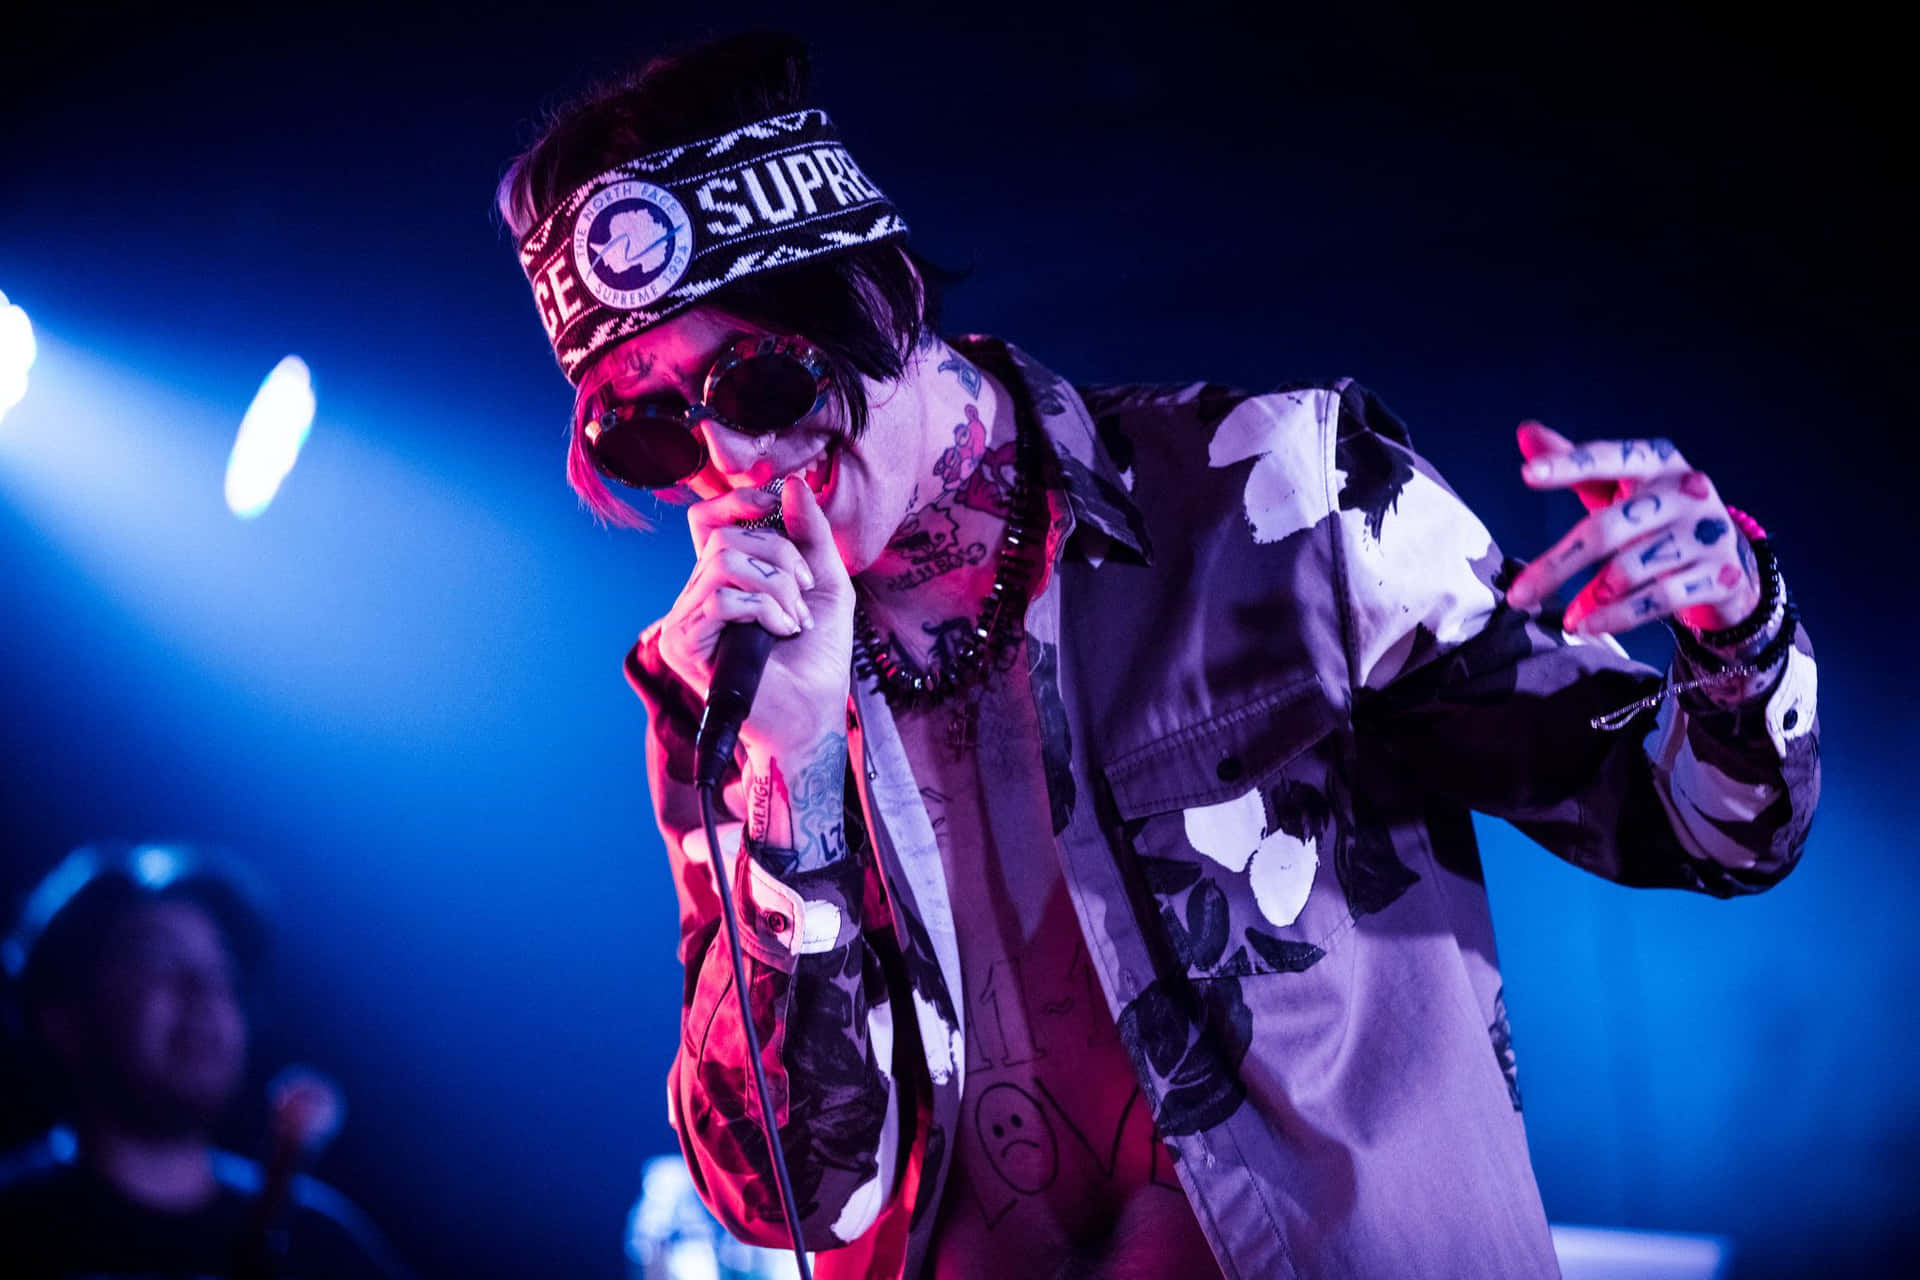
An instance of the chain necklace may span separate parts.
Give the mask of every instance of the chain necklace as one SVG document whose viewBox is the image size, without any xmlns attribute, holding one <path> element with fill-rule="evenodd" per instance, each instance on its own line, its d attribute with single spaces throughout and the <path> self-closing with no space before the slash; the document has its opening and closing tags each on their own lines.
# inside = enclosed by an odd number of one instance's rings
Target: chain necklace
<svg viewBox="0 0 1920 1280">
<path fill-rule="evenodd" d="M 994 578 L 978 618 L 955 640 L 938 644 L 926 667 L 918 665 L 896 644 L 880 637 L 861 601 L 854 609 L 854 673 L 859 679 L 875 678 L 890 706 L 897 710 L 930 707 L 983 682 L 1008 644 L 1024 632 L 1024 612 L 1041 566 L 1037 552 L 1049 518 L 1043 485 L 1035 483 L 1037 464 L 1034 431 L 1023 424 L 1019 430 L 1015 480 L 1004 538 L 997 552 Z"/>
</svg>

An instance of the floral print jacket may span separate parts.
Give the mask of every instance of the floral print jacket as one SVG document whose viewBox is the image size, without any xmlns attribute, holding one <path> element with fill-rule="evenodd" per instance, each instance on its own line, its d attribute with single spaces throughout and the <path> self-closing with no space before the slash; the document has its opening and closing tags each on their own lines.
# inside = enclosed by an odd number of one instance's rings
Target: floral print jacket
<svg viewBox="0 0 1920 1280">
<path fill-rule="evenodd" d="M 1540 1276 L 1558 1273 L 1529 1157 L 1471 809 L 1505 819 L 1558 856 L 1615 882 L 1731 896 L 1767 889 L 1796 864 L 1819 792 L 1814 658 L 1803 634 L 1771 694 L 1742 707 L 1671 692 L 1616 733 L 1588 721 L 1658 690 L 1662 677 L 1608 642 L 1578 640 L 1502 599 L 1513 565 L 1370 393 L 1348 382 L 1251 395 L 1212 385 L 1075 388 L 1004 342 L 978 337 L 956 345 L 1002 380 L 1050 445 L 1051 573 L 1028 613 L 1028 675 L 1040 719 L 1055 848 L 1107 1003 L 1201 1227 L 1227 1277 Z M 948 878 L 893 720 L 876 687 L 855 683 L 849 807 L 867 836 L 842 863 L 781 878 L 738 848 L 739 822 L 722 815 L 754 1015 L 809 1246 L 821 1275 L 917 1275 L 936 1218 L 965 1077 L 966 1026 Z M 669 1086 L 670 1114 L 703 1199 L 737 1237 L 779 1247 L 786 1237 L 743 1041 L 689 761 L 699 704 L 662 664 L 650 630 L 627 658 L 628 678 L 649 708 L 649 784 L 679 890 L 686 1004 Z"/>
</svg>

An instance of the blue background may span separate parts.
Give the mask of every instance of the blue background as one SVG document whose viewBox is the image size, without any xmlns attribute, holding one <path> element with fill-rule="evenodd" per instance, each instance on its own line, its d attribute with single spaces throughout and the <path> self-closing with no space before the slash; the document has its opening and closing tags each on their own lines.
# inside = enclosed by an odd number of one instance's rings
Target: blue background
<svg viewBox="0 0 1920 1280">
<path fill-rule="evenodd" d="M 318 1171 L 357 1199 L 427 1275 L 613 1277 L 643 1158 L 673 1148 L 663 1097 L 680 993 L 672 891 L 643 790 L 641 709 L 619 677 L 621 653 L 678 590 L 691 556 L 671 511 L 650 537 L 601 531 L 576 506 L 562 476 L 567 396 L 490 203 L 494 181 L 549 107 L 596 75 L 703 29 L 657 6 L 446 7 L 338 4 L 265 13 L 56 11 L 13 33 L 0 95 L 0 287 L 32 314 L 43 343 L 28 400 L 0 423 L 1 890 L 15 895 L 71 845 L 101 837 L 213 839 L 251 854 L 279 890 L 280 946 L 259 987 L 255 1080 L 305 1060 L 343 1083 L 349 1121 Z M 1572 499 L 1520 487 L 1511 428 L 1532 415 L 1575 437 L 1664 434 L 1773 531 L 1820 653 L 1827 792 L 1801 869 L 1771 894 L 1735 903 L 1621 889 L 1572 871 L 1496 822 L 1481 823 L 1536 1167 L 1554 1220 L 1731 1235 L 1741 1277 L 1880 1274 L 1919 1250 L 1907 1203 L 1920 1144 L 1913 1024 L 1913 579 L 1901 377 L 1914 350 L 1911 163 L 1897 162 L 1895 41 L 1846 7 L 1730 26 L 1669 10 L 1286 13 L 1254 29 L 1226 8 L 1018 5 L 1015 14 L 886 12 L 738 3 L 732 15 L 788 24 L 816 41 L 819 90 L 865 168 L 905 211 L 921 250 L 972 275 L 951 297 L 947 329 L 997 331 L 1075 380 L 1360 378 L 1391 404 L 1512 555 L 1535 555 L 1578 514 Z M 270 511 L 248 524 L 226 514 L 219 487 L 234 428 L 263 375 L 290 351 L 313 366 L 320 411 L 306 454 Z M 0 1141 L 26 1137 L 42 1117 L 13 1089 L 0 1094 Z M 259 1148 L 259 1087 L 225 1139 Z"/>
</svg>

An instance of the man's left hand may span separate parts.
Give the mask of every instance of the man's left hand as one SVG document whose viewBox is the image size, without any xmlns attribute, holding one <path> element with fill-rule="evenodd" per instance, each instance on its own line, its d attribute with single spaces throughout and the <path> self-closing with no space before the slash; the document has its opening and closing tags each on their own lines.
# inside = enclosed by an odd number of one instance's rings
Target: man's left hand
<svg viewBox="0 0 1920 1280">
<path fill-rule="evenodd" d="M 1621 632 L 1672 614 L 1694 630 L 1722 629 L 1748 617 L 1761 598 L 1753 554 L 1706 475 L 1692 469 L 1670 441 L 1658 439 L 1574 443 L 1536 422 L 1526 422 L 1517 431 L 1525 483 L 1536 490 L 1572 488 L 1589 513 L 1544 555 L 1529 563 L 1509 587 L 1507 600 L 1514 608 L 1531 608 L 1577 573 L 1598 563 L 1600 569 L 1565 608 L 1564 629 L 1590 635 Z"/>
</svg>

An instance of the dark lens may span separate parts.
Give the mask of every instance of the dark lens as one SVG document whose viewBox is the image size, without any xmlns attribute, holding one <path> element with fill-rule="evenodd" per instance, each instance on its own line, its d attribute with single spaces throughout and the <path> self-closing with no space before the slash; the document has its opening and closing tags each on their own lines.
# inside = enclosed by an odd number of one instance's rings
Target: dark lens
<svg viewBox="0 0 1920 1280">
<path fill-rule="evenodd" d="M 631 487 L 649 489 L 668 488 L 696 474 L 705 462 L 704 443 L 678 419 L 645 416 L 623 417 L 603 427 L 588 444 L 589 457 L 600 474 Z"/>
<path fill-rule="evenodd" d="M 818 395 L 815 376 L 807 367 L 787 354 L 771 353 L 751 356 L 728 370 L 713 388 L 708 406 L 730 425 L 748 434 L 762 434 L 790 427 L 811 412 Z"/>
</svg>

